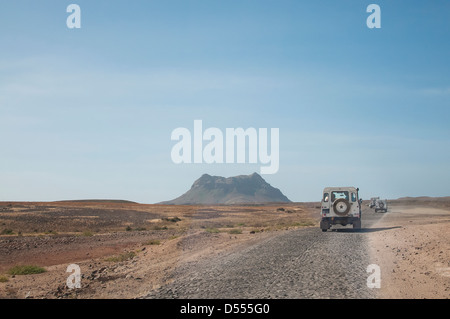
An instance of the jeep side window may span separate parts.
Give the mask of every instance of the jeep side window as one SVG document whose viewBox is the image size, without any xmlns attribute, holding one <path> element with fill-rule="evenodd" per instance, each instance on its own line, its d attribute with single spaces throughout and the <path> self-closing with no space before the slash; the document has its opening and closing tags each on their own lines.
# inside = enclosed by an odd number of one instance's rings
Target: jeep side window
<svg viewBox="0 0 450 319">
<path fill-rule="evenodd" d="M 328 202 L 329 197 L 329 193 L 324 193 L 323 201 L 326 202 Z"/>
<path fill-rule="evenodd" d="M 336 199 L 340 199 L 342 198 L 348 200 L 349 200 L 349 195 L 348 191 L 340 191 L 342 192 L 337 191 L 333 191 L 331 194 L 331 199 L 333 203 Z"/>
<path fill-rule="evenodd" d="M 353 193 L 351 194 L 352 202 L 356 202 L 356 197 L 355 193 Z"/>
</svg>

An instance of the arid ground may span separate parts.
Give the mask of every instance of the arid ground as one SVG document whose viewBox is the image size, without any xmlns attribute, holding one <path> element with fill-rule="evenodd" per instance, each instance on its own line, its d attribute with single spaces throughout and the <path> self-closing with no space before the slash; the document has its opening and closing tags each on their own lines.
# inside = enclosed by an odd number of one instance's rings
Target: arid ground
<svg viewBox="0 0 450 319">
<path fill-rule="evenodd" d="M 450 295 L 450 230 L 450 197 L 444 198 L 408 198 L 391 201 L 391 205 L 388 213 L 382 215 L 381 219 L 373 226 L 384 230 L 371 233 L 369 240 L 374 263 L 379 264 L 382 270 L 380 296 L 387 298 L 403 298 L 448 299 Z"/>
<path fill-rule="evenodd" d="M 243 206 L 188 206 L 150 205 L 121 201 L 12 202 L 0 202 L 0 298 L 153 298 L 166 298 L 164 287 L 177 287 L 178 283 L 185 285 L 186 273 L 182 279 L 179 271 L 195 271 L 202 264 L 219 266 L 225 260 L 239 260 L 239 254 L 252 251 L 273 256 L 297 253 L 302 263 L 314 263 L 305 259 L 306 254 L 286 246 L 277 250 L 277 241 L 302 238 L 308 243 L 315 238 L 323 238 L 324 244 L 333 239 L 333 245 L 339 245 L 339 240 L 352 241 L 354 235 L 368 244 L 366 251 L 369 261 L 381 266 L 381 288 L 370 293 L 377 298 L 448 298 L 450 294 L 450 236 L 446 227 L 450 226 L 450 198 L 414 198 L 389 201 L 389 212 L 376 213 L 365 205 L 363 211 L 363 230 L 338 229 L 323 234 L 318 227 L 320 203 L 302 203 Z M 66 282 L 70 273 L 65 271 L 71 263 L 81 267 L 81 289 L 68 289 Z M 34 265 L 46 269 L 43 273 L 26 275 L 12 274 L 11 269 L 18 265 Z M 292 290 L 280 295 L 270 293 L 250 296 L 256 298 L 296 297 Z M 332 294 L 319 292 L 307 296 L 320 298 L 339 297 Z M 334 256 L 331 249 L 325 259 L 320 262 L 332 264 Z M 255 280 L 272 280 L 272 270 L 267 272 L 268 278 L 254 276 Z M 290 290 L 281 282 L 275 284 L 277 291 Z M 283 262 L 283 258 L 275 258 L 273 269 L 278 269 L 276 262 Z M 255 264 L 251 271 L 257 273 L 261 264 Z M 322 274 L 316 271 L 311 278 L 321 278 Z M 244 267 L 253 267 L 251 261 L 247 260 Z M 307 258 L 321 259 L 316 253 Z M 321 246 L 316 245 L 316 250 L 320 256 Z M 327 287 L 323 285 L 319 287 L 325 291 Z M 176 298 L 179 294 L 170 294 Z M 244 285 L 238 289 L 246 289 Z"/>
</svg>

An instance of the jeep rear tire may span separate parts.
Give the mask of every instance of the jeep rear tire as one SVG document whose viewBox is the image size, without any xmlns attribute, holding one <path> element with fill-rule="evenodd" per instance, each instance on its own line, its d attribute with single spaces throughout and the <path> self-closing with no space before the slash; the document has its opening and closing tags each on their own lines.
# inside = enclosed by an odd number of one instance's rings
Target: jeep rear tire
<svg viewBox="0 0 450 319">
<path fill-rule="evenodd" d="M 347 215 L 350 210 L 350 205 L 349 201 L 343 198 L 340 198 L 334 202 L 333 207 L 335 213 L 340 216 L 344 216 Z"/>
<path fill-rule="evenodd" d="M 322 231 L 322 232 L 326 232 L 330 226 L 328 222 L 324 221 L 321 221 L 320 223 L 320 227 Z"/>
</svg>

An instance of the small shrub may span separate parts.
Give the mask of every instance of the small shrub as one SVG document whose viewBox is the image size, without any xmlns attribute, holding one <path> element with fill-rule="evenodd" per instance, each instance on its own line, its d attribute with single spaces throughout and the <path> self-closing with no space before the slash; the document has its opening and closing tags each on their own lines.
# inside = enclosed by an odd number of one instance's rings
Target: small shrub
<svg viewBox="0 0 450 319">
<path fill-rule="evenodd" d="M 232 229 L 227 232 L 230 234 L 242 234 L 242 230 L 240 229 Z"/>
<path fill-rule="evenodd" d="M 169 228 L 166 226 L 155 226 L 154 225 L 153 230 L 166 230 Z"/>
<path fill-rule="evenodd" d="M 172 222 L 176 222 L 181 221 L 181 219 L 177 217 L 174 217 L 170 218 L 162 218 L 162 220 Z"/>
<path fill-rule="evenodd" d="M 220 231 L 219 229 L 215 228 L 206 228 L 205 230 L 210 233 L 219 233 Z"/>
<path fill-rule="evenodd" d="M 0 275 L 0 283 L 3 283 L 8 282 L 8 278 L 5 276 Z"/>
<path fill-rule="evenodd" d="M 131 231 L 133 229 L 128 225 L 125 230 L 127 231 Z"/>
<path fill-rule="evenodd" d="M 302 227 L 315 226 L 315 222 L 308 220 L 303 221 L 297 222 L 292 224 L 292 226 L 294 226 L 298 227 L 298 226 Z"/>
<path fill-rule="evenodd" d="M 160 245 L 160 241 L 158 240 L 149 240 L 143 243 L 145 245 Z"/>
<path fill-rule="evenodd" d="M 136 253 L 131 251 L 132 252 L 127 252 L 120 255 L 107 258 L 106 261 L 115 262 L 121 262 L 126 261 L 135 257 L 136 255 Z"/>
<path fill-rule="evenodd" d="M 8 272 L 11 275 L 24 275 L 37 274 L 42 273 L 47 271 L 43 268 L 35 265 L 19 265 L 11 268 Z"/>
<path fill-rule="evenodd" d="M 14 234 L 13 230 L 11 229 L 3 229 L 1 233 L 3 235 L 10 235 Z"/>
<path fill-rule="evenodd" d="M 83 232 L 82 235 L 82 236 L 87 237 L 92 237 L 93 235 L 93 233 L 91 231 L 87 230 Z"/>
</svg>

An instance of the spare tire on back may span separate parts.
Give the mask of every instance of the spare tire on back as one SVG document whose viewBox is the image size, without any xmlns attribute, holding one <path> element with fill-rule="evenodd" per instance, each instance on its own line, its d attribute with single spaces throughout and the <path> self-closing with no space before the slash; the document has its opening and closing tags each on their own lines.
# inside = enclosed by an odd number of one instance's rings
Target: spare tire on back
<svg viewBox="0 0 450 319">
<path fill-rule="evenodd" d="M 350 205 L 349 201 L 343 198 L 340 198 L 334 202 L 333 207 L 335 213 L 340 216 L 344 216 L 347 215 L 350 210 Z"/>
</svg>

